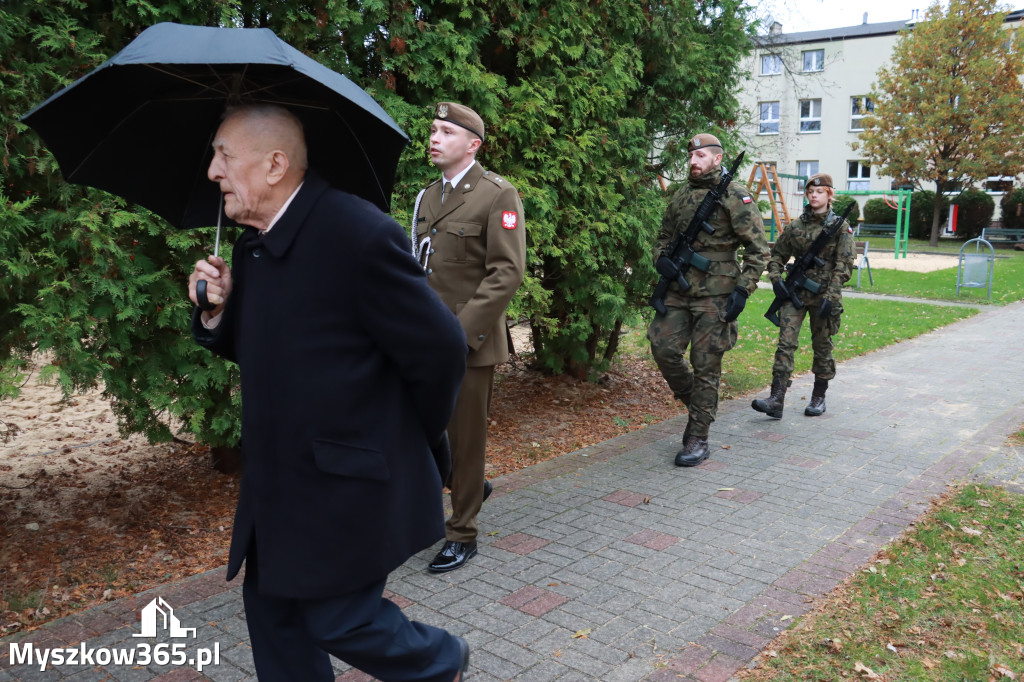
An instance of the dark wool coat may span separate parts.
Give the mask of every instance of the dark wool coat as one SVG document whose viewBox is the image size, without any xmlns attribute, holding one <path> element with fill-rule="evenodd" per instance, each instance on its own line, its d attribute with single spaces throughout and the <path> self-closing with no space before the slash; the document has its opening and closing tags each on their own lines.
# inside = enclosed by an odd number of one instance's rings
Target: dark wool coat
<svg viewBox="0 0 1024 682">
<path fill-rule="evenodd" d="M 448 422 L 465 368 L 466 338 L 456 318 L 429 287 L 423 271 L 410 254 L 408 238 L 391 218 L 364 200 L 329 187 L 324 180 L 310 173 L 286 212 L 264 237 L 248 227 L 234 246 L 232 264 L 233 288 L 219 326 L 206 331 L 195 312 L 191 326 L 196 342 L 239 364 L 241 374 L 243 475 L 230 552 L 227 579 L 235 577 L 254 539 L 257 546 L 258 592 L 268 595 L 306 599 L 341 595 L 381 579 L 415 553 L 444 536 L 441 481 L 429 447 L 439 441 Z"/>
</svg>

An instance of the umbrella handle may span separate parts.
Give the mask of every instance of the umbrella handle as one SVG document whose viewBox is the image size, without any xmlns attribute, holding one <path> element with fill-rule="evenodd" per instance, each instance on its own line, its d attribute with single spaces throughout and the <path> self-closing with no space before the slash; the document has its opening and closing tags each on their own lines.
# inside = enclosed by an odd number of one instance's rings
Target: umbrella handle
<svg viewBox="0 0 1024 682">
<path fill-rule="evenodd" d="M 213 310 L 216 306 L 209 301 L 207 294 L 207 280 L 200 279 L 196 283 L 196 296 L 199 308 L 204 311 L 208 311 Z M 214 256 L 219 255 L 219 247 L 221 227 L 221 215 L 223 211 L 223 194 L 221 193 L 219 202 L 216 237 L 215 243 Z"/>
<path fill-rule="evenodd" d="M 196 282 L 196 295 L 198 306 L 201 310 L 208 311 L 213 310 L 216 306 L 209 301 L 207 294 L 207 281 L 201 279 Z"/>
</svg>

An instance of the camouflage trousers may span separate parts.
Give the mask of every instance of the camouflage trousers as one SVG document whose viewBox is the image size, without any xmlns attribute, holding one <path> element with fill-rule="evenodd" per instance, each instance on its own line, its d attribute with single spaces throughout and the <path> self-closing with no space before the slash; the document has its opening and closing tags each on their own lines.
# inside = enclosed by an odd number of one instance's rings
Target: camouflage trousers
<svg viewBox="0 0 1024 682">
<path fill-rule="evenodd" d="M 794 356 L 799 344 L 799 335 L 805 317 L 809 315 L 813 354 L 812 370 L 815 377 L 824 380 L 832 380 L 836 374 L 836 366 L 832 354 L 833 344 L 831 338 L 839 330 L 842 310 L 841 302 L 835 305 L 831 314 L 823 318 L 818 315 L 821 297 L 816 296 L 807 300 L 802 308 L 797 309 L 789 301 L 779 309 L 780 321 L 779 338 L 773 365 L 773 378 L 787 381 L 794 370 Z"/>
<path fill-rule="evenodd" d="M 664 316 L 655 315 L 647 334 L 655 361 L 676 398 L 685 404 L 689 413 L 688 431 L 693 436 L 707 437 L 710 425 L 716 417 L 723 354 L 736 345 L 738 328 L 736 322 L 725 322 L 723 318 L 728 296 L 685 298 L 669 291 L 665 301 L 667 312 Z M 689 363 L 685 356 L 689 345 Z"/>
</svg>

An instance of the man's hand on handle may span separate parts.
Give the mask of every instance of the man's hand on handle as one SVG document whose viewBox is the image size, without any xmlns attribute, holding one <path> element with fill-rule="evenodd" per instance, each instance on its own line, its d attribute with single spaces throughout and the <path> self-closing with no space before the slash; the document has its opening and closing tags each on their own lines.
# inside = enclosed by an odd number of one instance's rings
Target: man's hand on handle
<svg viewBox="0 0 1024 682">
<path fill-rule="evenodd" d="M 232 282 L 230 269 L 222 257 L 218 256 L 212 256 L 207 260 L 198 260 L 189 279 L 189 298 L 194 304 L 199 305 L 196 290 L 198 280 L 206 280 L 207 299 L 215 306 L 212 310 L 203 313 L 204 321 L 217 316 L 222 312 L 232 289 Z"/>
</svg>

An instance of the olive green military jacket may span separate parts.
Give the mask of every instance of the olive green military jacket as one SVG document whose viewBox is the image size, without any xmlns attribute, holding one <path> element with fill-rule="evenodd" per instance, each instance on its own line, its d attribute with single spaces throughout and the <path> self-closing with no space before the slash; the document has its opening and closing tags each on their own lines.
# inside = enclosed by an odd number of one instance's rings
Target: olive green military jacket
<svg viewBox="0 0 1024 682">
<path fill-rule="evenodd" d="M 818 255 L 825 265 L 812 267 L 805 274 L 812 280 L 822 285 L 823 289 L 818 293 L 836 303 L 840 301 L 843 284 L 851 278 L 856 254 L 852 230 L 846 221 L 837 235 L 828 241 Z M 808 251 L 814 240 L 824 228 L 824 215 L 811 212 L 808 205 L 801 215 L 793 220 L 779 236 L 772 250 L 768 270 L 769 276 L 773 281 L 783 276 L 786 264 L 792 259 L 798 258 Z M 813 296 L 802 288 L 798 294 L 802 301 L 810 300 Z"/>
<path fill-rule="evenodd" d="M 461 323 L 469 346 L 467 365 L 473 367 L 495 365 L 506 361 L 512 347 L 505 319 L 506 307 L 522 282 L 525 264 L 526 242 L 522 203 L 517 190 L 507 181 L 475 162 L 449 196 L 441 202 L 442 182 L 438 180 L 427 187 L 421 201 L 417 218 L 417 240 L 420 245 L 429 237 L 420 259 L 425 265 L 428 282 Z"/>
<path fill-rule="evenodd" d="M 695 242 L 694 250 L 711 260 L 706 274 L 691 266 L 685 275 L 692 288 L 681 293 L 674 281 L 668 290 L 682 297 L 699 297 L 731 294 L 738 285 L 752 294 L 769 258 L 769 249 L 762 220 L 756 202 L 744 186 L 734 179 L 707 222 L 715 229 L 714 235 L 702 232 Z M 692 180 L 673 195 L 665 212 L 653 254 L 655 261 L 678 233 L 685 232 L 708 190 L 718 184 L 721 174 L 719 169 L 706 176 Z M 737 249 L 743 246 L 742 265 L 737 259 Z"/>
</svg>

